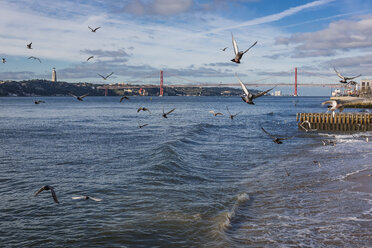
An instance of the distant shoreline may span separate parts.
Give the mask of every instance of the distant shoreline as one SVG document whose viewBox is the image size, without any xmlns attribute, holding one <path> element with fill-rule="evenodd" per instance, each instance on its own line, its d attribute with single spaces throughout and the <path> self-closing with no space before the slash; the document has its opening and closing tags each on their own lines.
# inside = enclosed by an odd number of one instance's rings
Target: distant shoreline
<svg viewBox="0 0 372 248">
<path fill-rule="evenodd" d="M 0 96 L 4 97 L 5 96 L 29 96 L 33 97 L 38 96 L 67 96 L 70 94 L 79 95 L 88 94 L 91 96 L 105 96 L 104 84 L 79 83 L 56 82 L 34 79 L 36 80 L 18 81 L 7 81 L 0 83 Z M 164 96 L 239 96 L 242 92 L 240 88 L 222 87 L 168 87 L 164 86 Z M 132 96 L 138 95 L 145 96 L 159 96 L 159 87 L 155 86 L 153 87 L 146 85 L 129 85 L 123 89 L 107 89 L 107 96 L 121 96 L 125 95 Z M 252 90 L 252 92 L 256 92 L 256 90 Z"/>
</svg>

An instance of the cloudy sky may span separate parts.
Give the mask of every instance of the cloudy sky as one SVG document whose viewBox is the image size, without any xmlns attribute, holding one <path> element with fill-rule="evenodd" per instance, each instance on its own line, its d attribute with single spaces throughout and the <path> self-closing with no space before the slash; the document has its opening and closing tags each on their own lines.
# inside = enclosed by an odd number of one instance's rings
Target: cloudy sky
<svg viewBox="0 0 372 248">
<path fill-rule="evenodd" d="M 350 76 L 361 73 L 363 78 L 372 78 L 372 1 L 368 0 L 197 0 L 35 0 L 0 0 L 0 57 L 6 58 L 7 62 L 0 64 L 0 80 L 20 80 L 37 78 L 50 79 L 52 67 L 56 67 L 59 81 L 103 83 L 102 79 L 96 75 L 114 73 L 105 83 L 129 82 L 134 83 L 158 83 L 159 71 L 164 70 L 165 84 L 194 83 L 236 83 L 235 73 L 238 73 L 244 82 L 277 83 L 294 83 L 294 68 L 298 67 L 299 83 L 335 83 L 339 80 L 333 70 L 333 65 L 343 74 Z M 239 65 L 229 61 L 234 57 L 231 39 L 232 32 L 240 49 L 244 50 L 256 41 L 259 42 L 243 58 Z M 87 27 L 102 27 L 94 34 Z M 36 60 L 28 59 L 29 55 L 39 57 L 42 63 Z M 25 45 L 31 42 L 33 49 L 27 49 Z M 93 54 L 93 59 L 86 61 Z M 220 50 L 225 47 L 229 47 L 224 51 Z"/>
</svg>

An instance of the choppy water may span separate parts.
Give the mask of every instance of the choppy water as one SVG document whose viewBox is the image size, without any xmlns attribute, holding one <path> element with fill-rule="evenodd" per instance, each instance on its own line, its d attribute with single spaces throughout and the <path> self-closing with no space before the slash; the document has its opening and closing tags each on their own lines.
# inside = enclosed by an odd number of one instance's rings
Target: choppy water
<svg viewBox="0 0 372 248">
<path fill-rule="evenodd" d="M 297 129 L 295 118 L 297 112 L 326 111 L 319 105 L 325 98 L 281 98 L 266 97 L 258 99 L 255 106 L 247 105 L 237 97 L 150 97 L 134 97 L 120 104 L 117 97 L 87 97 L 84 102 L 79 102 L 70 97 L 45 97 L 46 104 L 35 105 L 32 98 L 0 98 L 0 247 L 327 247 L 372 247 L 372 195 L 355 190 L 359 183 L 344 179 L 355 173 L 372 169 L 372 145 L 349 134 L 305 133 Z M 61 204 L 54 204 L 49 191 L 33 197 L 35 191 L 45 184 L 53 185 Z M 261 130 L 261 126 L 275 134 L 295 137 L 278 146 Z M 241 112 L 233 121 L 226 116 L 213 117 L 208 110 L 226 112 L 227 105 L 232 113 Z M 104 199 L 100 202 L 70 199 L 81 194 Z M 167 119 L 161 117 L 162 107 L 166 110 L 177 108 Z M 320 141 L 325 138 L 335 140 L 336 146 L 323 146 Z M 149 107 L 151 114 L 136 111 L 139 106 Z M 321 168 L 314 164 L 313 160 L 320 160 Z M 139 129 L 138 122 L 149 125 Z"/>
</svg>

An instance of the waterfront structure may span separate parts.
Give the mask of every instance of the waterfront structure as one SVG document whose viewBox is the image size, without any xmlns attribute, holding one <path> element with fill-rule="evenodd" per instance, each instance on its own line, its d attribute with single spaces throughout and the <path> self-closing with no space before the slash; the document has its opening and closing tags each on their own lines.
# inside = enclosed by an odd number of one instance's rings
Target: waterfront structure
<svg viewBox="0 0 372 248">
<path fill-rule="evenodd" d="M 274 94 L 274 96 L 281 96 L 282 95 L 280 89 L 279 91 L 275 91 Z"/>
<path fill-rule="evenodd" d="M 372 131 L 372 114 L 368 113 L 361 113 L 351 112 L 349 113 L 336 113 L 333 115 L 330 113 L 297 113 L 296 118 L 299 128 L 302 129 L 300 125 L 306 122 L 310 123 L 311 129 L 330 131 Z"/>
<path fill-rule="evenodd" d="M 57 77 L 55 68 L 53 68 L 52 75 L 52 80 L 50 81 L 54 82 L 57 82 Z"/>
<path fill-rule="evenodd" d="M 368 97 L 372 97 L 372 79 L 362 79 L 360 84 L 359 95 L 361 96 Z"/>
</svg>

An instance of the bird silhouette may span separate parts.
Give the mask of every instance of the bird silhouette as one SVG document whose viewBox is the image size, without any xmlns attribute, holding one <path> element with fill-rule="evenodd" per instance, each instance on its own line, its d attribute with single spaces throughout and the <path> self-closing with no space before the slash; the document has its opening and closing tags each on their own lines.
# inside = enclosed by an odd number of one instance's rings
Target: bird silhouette
<svg viewBox="0 0 372 248">
<path fill-rule="evenodd" d="M 105 80 L 113 74 L 115 72 L 111 72 L 109 75 L 105 76 L 102 75 L 98 73 L 96 74 L 98 75 L 104 79 Z"/>
<path fill-rule="evenodd" d="M 233 118 L 242 112 L 239 112 L 233 115 L 233 113 L 232 115 L 228 108 L 226 105 L 226 108 L 229 114 L 230 119 L 235 119 Z"/>
<path fill-rule="evenodd" d="M 253 94 L 249 92 L 247 88 L 240 79 L 237 75 L 235 75 L 239 81 L 242 89 L 243 89 L 244 94 L 241 96 L 242 100 L 248 104 L 253 104 L 254 106 L 253 99 L 260 97 L 264 95 L 270 91 L 276 87 L 274 87 L 265 91 L 261 92 L 257 94 Z"/>
<path fill-rule="evenodd" d="M 2 58 L 2 63 L 6 63 L 6 58 Z"/>
<path fill-rule="evenodd" d="M 273 135 L 268 132 L 262 127 L 260 128 L 274 140 L 272 141 L 278 144 L 282 144 L 283 143 L 282 140 L 286 140 L 294 137 L 295 136 L 287 137 L 277 137 Z"/>
<path fill-rule="evenodd" d="M 138 121 L 138 127 L 141 128 L 142 128 L 148 125 L 149 124 L 145 124 L 141 125 Z"/>
<path fill-rule="evenodd" d="M 92 31 L 90 32 L 94 32 L 94 33 L 101 27 L 94 28 L 94 29 L 88 26 L 88 28 Z"/>
<path fill-rule="evenodd" d="M 123 96 L 120 98 L 120 102 L 121 102 L 125 99 L 129 100 L 129 97 L 127 96 Z"/>
<path fill-rule="evenodd" d="M 162 117 L 165 118 L 169 118 L 166 116 L 173 112 L 176 108 L 174 108 L 166 113 L 165 114 L 164 109 L 163 107 L 163 112 Z"/>
<path fill-rule="evenodd" d="M 28 57 L 28 59 L 32 59 L 37 60 L 41 63 L 41 60 L 38 58 L 33 56 L 29 56 L 31 57 Z"/>
<path fill-rule="evenodd" d="M 70 197 L 73 199 L 80 199 L 89 200 L 98 201 L 102 201 L 102 199 L 92 197 L 88 196 L 79 196 L 75 197 Z"/>
<path fill-rule="evenodd" d="M 224 47 L 224 48 L 220 50 L 225 51 L 227 51 L 225 50 L 229 47 Z"/>
<path fill-rule="evenodd" d="M 148 108 L 144 107 L 140 107 L 139 109 L 138 107 L 137 113 L 141 111 L 141 110 L 144 111 L 148 111 L 149 113 L 150 114 L 151 114 L 150 110 Z"/>
<path fill-rule="evenodd" d="M 312 162 L 317 165 L 318 165 L 319 169 L 321 167 L 321 163 L 319 161 L 315 160 Z"/>
<path fill-rule="evenodd" d="M 328 145 L 335 146 L 336 146 L 336 142 L 333 141 L 328 139 L 329 140 L 322 140 L 323 147 L 324 146 Z"/>
<path fill-rule="evenodd" d="M 346 84 L 348 84 L 348 82 L 346 81 L 354 79 L 361 76 L 361 74 L 358 75 L 353 77 L 345 77 L 340 74 L 335 68 L 336 67 L 332 67 L 334 68 L 334 70 L 338 76 L 339 77 L 342 79 L 338 82 L 340 82 Z M 351 81 L 354 83 L 357 83 L 353 81 Z"/>
<path fill-rule="evenodd" d="M 68 94 L 76 98 L 77 100 L 82 101 L 83 101 L 83 98 L 89 95 L 89 94 L 90 93 L 79 96 L 74 95 L 71 93 Z"/>
<path fill-rule="evenodd" d="M 359 137 L 364 138 L 367 143 L 369 142 L 369 136 L 363 135 Z"/>
<path fill-rule="evenodd" d="M 93 58 L 95 57 L 93 56 L 89 56 L 91 57 L 88 57 L 86 61 L 88 61 Z"/>
<path fill-rule="evenodd" d="M 48 185 L 46 185 L 42 187 L 34 194 L 34 198 L 35 197 L 40 193 L 45 190 L 50 190 L 53 198 L 56 203 L 60 203 L 59 202 L 57 198 L 56 194 L 53 187 Z"/>
<path fill-rule="evenodd" d="M 46 103 L 44 102 L 46 101 L 40 100 L 34 100 L 34 104 Z"/>
<path fill-rule="evenodd" d="M 32 43 L 31 41 L 28 45 L 27 43 L 27 48 L 30 49 L 32 49 Z"/>
<path fill-rule="evenodd" d="M 223 115 L 224 114 L 220 112 L 216 112 L 212 110 L 208 111 L 213 114 L 215 116 L 219 115 Z"/>
<path fill-rule="evenodd" d="M 247 52 L 254 46 L 256 45 L 258 41 L 254 42 L 250 47 L 243 52 L 244 51 L 239 51 L 237 43 L 234 38 L 233 35 L 234 34 L 230 34 L 232 35 L 232 40 L 235 56 L 231 61 L 239 64 L 241 59 L 242 59 L 242 56 Z"/>
</svg>

